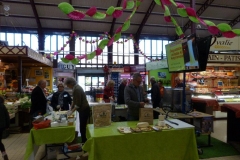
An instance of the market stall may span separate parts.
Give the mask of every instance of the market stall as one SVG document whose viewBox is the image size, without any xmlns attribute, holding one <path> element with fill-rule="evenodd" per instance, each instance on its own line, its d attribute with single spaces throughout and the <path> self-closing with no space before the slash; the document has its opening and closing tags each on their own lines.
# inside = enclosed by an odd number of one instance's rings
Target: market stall
<svg viewBox="0 0 240 160">
<path fill-rule="evenodd" d="M 46 88 L 52 89 L 52 68 L 53 64 L 49 59 L 38 53 L 26 46 L 0 46 L 0 55 L 1 63 L 0 67 L 1 71 L 2 71 L 0 76 L 2 76 L 1 79 L 4 85 L 0 86 L 3 88 L 9 89 L 9 91 L 14 91 L 21 92 L 23 87 L 24 86 L 31 85 L 35 86 L 40 79 L 45 79 L 49 82 L 49 86 Z"/>
<path fill-rule="evenodd" d="M 52 69 L 53 63 L 49 59 L 38 53 L 26 46 L 0 46 L 0 94 L 5 97 L 5 104 L 9 110 L 10 115 L 11 119 L 11 127 L 18 127 L 17 132 L 19 133 L 24 125 L 29 122 L 29 109 L 31 105 L 29 99 L 32 90 L 37 84 L 39 80 L 44 79 L 47 81 L 46 94 L 52 90 Z M 19 101 L 19 99 L 25 97 L 27 103 Z"/>
<path fill-rule="evenodd" d="M 131 160 L 136 159 L 141 160 L 152 159 L 156 159 L 156 158 L 168 160 L 177 159 L 186 159 L 197 160 L 198 156 L 195 135 L 194 127 L 188 128 L 166 130 L 159 132 L 154 131 L 138 133 L 131 133 L 127 134 L 121 133 L 116 129 L 119 127 L 126 126 L 131 127 L 135 127 L 138 122 L 133 121 L 129 122 L 118 122 L 112 123 L 110 127 L 94 128 L 94 124 L 89 124 L 87 130 L 88 141 L 84 144 L 83 149 L 89 153 L 89 160 L 97 159 L 101 160 L 112 159 L 113 157 L 117 160 Z M 157 123 L 155 120 L 153 124 Z"/>
</svg>

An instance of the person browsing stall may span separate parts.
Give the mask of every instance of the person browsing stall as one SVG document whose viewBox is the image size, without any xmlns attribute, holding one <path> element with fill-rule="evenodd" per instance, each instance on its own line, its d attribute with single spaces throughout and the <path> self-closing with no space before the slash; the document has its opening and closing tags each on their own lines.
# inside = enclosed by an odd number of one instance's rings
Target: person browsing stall
<svg viewBox="0 0 240 160">
<path fill-rule="evenodd" d="M 142 86 L 140 86 L 142 82 L 142 77 L 140 73 L 134 73 L 132 83 L 125 87 L 124 94 L 125 103 L 128 105 L 128 112 L 127 110 L 128 115 L 127 119 L 130 121 L 140 120 L 139 119 L 139 110 L 140 108 L 144 108 L 145 102 L 149 101 L 146 99 L 145 99 Z"/>
<path fill-rule="evenodd" d="M 72 101 L 72 99 L 70 95 L 67 91 L 64 91 L 64 86 L 61 82 L 59 85 L 58 83 L 57 89 L 58 87 L 58 91 L 53 94 L 51 101 L 51 106 L 52 106 L 54 110 L 69 110 L 69 106 L 71 105 Z"/>
<path fill-rule="evenodd" d="M 2 156 L 4 160 L 8 160 L 8 156 L 6 152 L 4 144 L 2 142 L 2 138 L 3 132 L 4 130 L 9 128 L 10 124 L 10 119 L 9 114 L 4 104 L 4 99 L 1 95 L 0 97 L 0 148 L 2 155 Z"/>
<path fill-rule="evenodd" d="M 175 77 L 175 88 L 185 87 L 184 86 L 184 85 L 181 81 L 179 77 Z"/>
<path fill-rule="evenodd" d="M 164 93 L 164 88 L 162 80 L 159 80 L 158 83 L 160 92 L 160 96 L 162 100 Z"/>
<path fill-rule="evenodd" d="M 47 105 L 47 101 L 44 91 L 45 87 L 46 89 L 46 84 L 47 84 L 46 80 L 41 80 L 37 83 L 39 84 L 33 89 L 31 96 L 31 106 L 30 113 L 32 117 L 32 118 L 38 116 L 39 114 L 44 115 L 46 112 Z"/>
<path fill-rule="evenodd" d="M 90 107 L 86 97 L 86 95 L 83 89 L 80 85 L 78 85 L 76 80 L 74 78 L 70 77 L 69 77 L 65 80 L 64 84 L 69 88 L 73 90 L 72 94 L 73 96 L 72 108 L 70 112 L 68 112 L 68 115 L 71 115 L 76 109 L 79 113 L 80 125 L 80 131 L 81 135 L 82 143 L 85 143 L 87 139 L 86 136 L 86 131 L 87 121 L 89 117 L 90 113 Z"/>
<path fill-rule="evenodd" d="M 151 100 L 153 108 L 159 107 L 161 99 L 160 94 L 159 86 L 154 77 L 152 77 L 150 78 L 151 86 L 151 90 L 149 91 L 147 91 L 147 93 L 151 93 Z M 154 116 L 154 119 L 157 119 L 159 114 L 157 112 L 153 112 Z"/>
<path fill-rule="evenodd" d="M 114 92 L 114 88 L 115 82 L 113 80 L 109 80 L 105 88 L 104 87 L 103 100 L 106 102 L 104 103 L 109 103 L 110 101 L 114 101 L 115 99 Z"/>
<path fill-rule="evenodd" d="M 124 97 L 124 90 L 126 86 L 127 82 L 127 79 L 124 78 L 119 86 L 118 90 L 118 94 L 117 103 L 120 104 L 125 104 Z"/>
<path fill-rule="evenodd" d="M 152 77 L 150 78 L 151 86 L 151 90 L 149 91 L 147 91 L 147 93 L 151 93 L 151 99 L 153 107 L 154 108 L 159 107 L 160 99 L 161 99 L 160 94 L 159 86 L 154 77 Z"/>
</svg>

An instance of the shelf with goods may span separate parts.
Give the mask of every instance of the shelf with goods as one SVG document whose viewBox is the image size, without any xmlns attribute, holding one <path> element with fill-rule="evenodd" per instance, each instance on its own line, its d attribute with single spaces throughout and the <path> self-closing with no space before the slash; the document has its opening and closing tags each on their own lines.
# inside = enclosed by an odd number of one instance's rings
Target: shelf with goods
<svg viewBox="0 0 240 160">
<path fill-rule="evenodd" d="M 118 97 L 118 88 L 121 82 L 120 77 L 121 76 L 119 72 L 112 72 L 111 74 L 111 78 L 109 78 L 115 82 L 114 87 L 114 96 L 117 97 Z"/>
<path fill-rule="evenodd" d="M 237 74 L 240 68 L 236 67 L 209 67 L 205 70 L 207 71 L 199 72 L 190 72 L 186 74 L 186 83 L 194 89 L 196 93 L 204 93 L 202 94 L 208 93 L 223 92 L 226 94 L 237 93 L 239 88 L 240 88 L 239 83 L 239 78 Z"/>
</svg>

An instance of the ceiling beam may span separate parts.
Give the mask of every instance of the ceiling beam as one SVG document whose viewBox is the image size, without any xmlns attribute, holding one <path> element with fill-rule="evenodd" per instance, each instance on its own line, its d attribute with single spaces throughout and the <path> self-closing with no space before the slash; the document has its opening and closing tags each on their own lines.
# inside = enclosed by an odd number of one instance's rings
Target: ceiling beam
<svg viewBox="0 0 240 160">
<path fill-rule="evenodd" d="M 226 5 L 216 4 L 211 4 L 211 7 L 221 8 L 234 9 L 239 10 L 239 7 Z M 12 3 L 23 4 L 31 4 L 27 1 L 11 0 L 12 1 L 6 0 L 2 2 Z M 35 5 L 51 6 L 56 6 L 57 8 L 58 4 L 49 3 L 35 2 Z M 73 6 L 76 10 L 77 8 L 82 9 L 89 9 L 89 6 L 85 7 L 87 6 L 77 6 L 73 5 Z M 189 0 L 187 1 L 177 0 L 174 2 L 176 2 L 184 4 L 190 4 L 190 1 Z M 102 10 L 106 11 L 108 9 L 106 8 L 96 7 L 99 9 L 97 10 Z M 196 2 L 195 4 L 199 6 L 199 5 L 201 6 L 205 4 L 203 3 Z M 132 11 L 127 11 L 130 12 Z"/>
<path fill-rule="evenodd" d="M 200 16 L 211 4 L 214 0 L 206 0 L 204 4 L 199 8 L 197 12 L 196 11 L 197 16 Z M 183 34 L 187 29 L 190 29 L 188 28 L 192 25 L 192 21 L 189 20 L 184 26 L 182 30 L 183 30 Z"/>
<path fill-rule="evenodd" d="M 139 38 L 141 34 L 142 30 L 146 23 L 148 19 L 156 4 L 154 0 L 152 0 L 152 1 L 147 11 L 146 12 L 146 13 L 137 31 L 135 34 L 135 39 L 138 43 L 139 39 Z"/>
<path fill-rule="evenodd" d="M 71 18 L 70 21 L 71 31 L 70 32 L 74 31 L 73 30 L 73 20 Z M 72 6 L 72 0 L 69 0 L 69 2 Z"/>
<path fill-rule="evenodd" d="M 238 16 L 234 19 L 228 23 L 231 27 L 235 26 L 236 24 L 240 22 L 240 15 Z"/>
<path fill-rule="evenodd" d="M 35 17 L 38 28 L 41 33 L 42 27 L 42 26 L 37 12 L 34 0 L 30 0 L 30 3 Z"/>
<path fill-rule="evenodd" d="M 116 20 L 116 18 L 113 18 L 110 29 L 109 33 L 112 37 L 113 36 L 113 32 Z M 118 7 L 121 5 L 122 1 L 123 0 L 118 0 L 117 4 L 117 8 Z"/>
<path fill-rule="evenodd" d="M 39 17 L 39 19 L 43 19 L 56 20 L 71 21 L 71 19 L 70 18 L 66 18 L 50 17 Z M 7 17 L 19 18 L 31 18 L 35 19 L 35 17 L 34 16 L 24 15 L 11 14 Z M 209 20 L 222 21 L 220 22 L 225 21 L 229 21 L 229 22 L 233 20 L 231 19 L 224 19 L 220 18 L 208 17 L 202 17 L 202 19 Z M 6 17 L 3 13 L 0 13 L 0 17 Z M 172 16 L 177 17 L 181 17 L 178 15 L 173 15 L 172 13 Z M 79 22 L 84 21 L 82 20 L 80 21 L 76 21 L 74 22 Z M 103 22 L 99 20 L 97 20 L 100 22 Z M 119 24 L 123 24 L 121 23 L 119 22 Z M 151 15 L 153 15 L 152 12 Z"/>
</svg>

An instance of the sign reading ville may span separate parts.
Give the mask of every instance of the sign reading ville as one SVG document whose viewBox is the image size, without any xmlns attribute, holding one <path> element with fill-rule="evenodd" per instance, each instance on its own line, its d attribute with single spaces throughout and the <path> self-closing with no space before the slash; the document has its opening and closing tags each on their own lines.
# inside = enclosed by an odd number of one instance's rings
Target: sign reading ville
<svg viewBox="0 0 240 160">
<path fill-rule="evenodd" d="M 208 62 L 240 62 L 240 55 L 231 55 L 217 54 L 209 54 L 208 58 Z"/>
<path fill-rule="evenodd" d="M 75 69 L 75 65 L 70 62 L 68 63 L 58 62 L 58 67 L 59 69 L 70 70 L 74 70 Z"/>
</svg>

